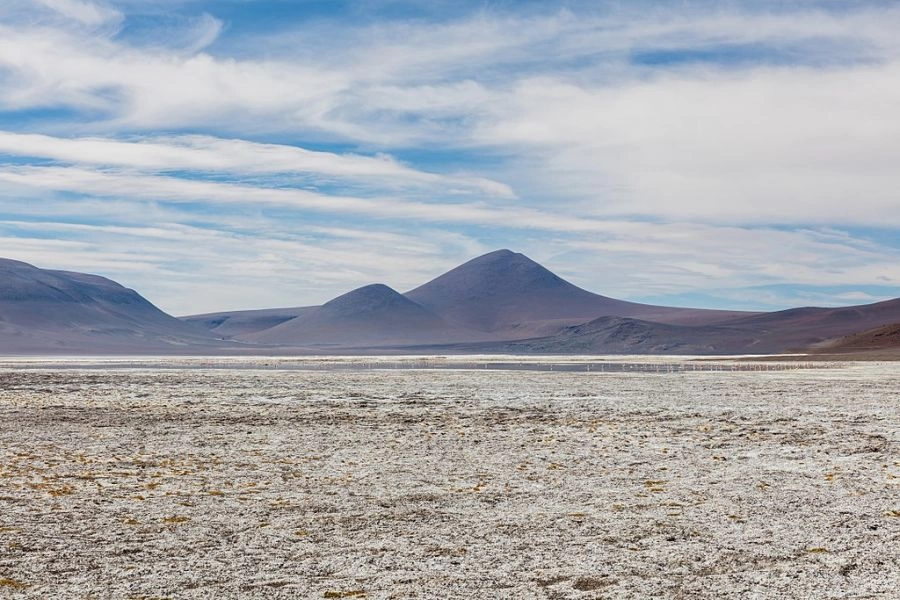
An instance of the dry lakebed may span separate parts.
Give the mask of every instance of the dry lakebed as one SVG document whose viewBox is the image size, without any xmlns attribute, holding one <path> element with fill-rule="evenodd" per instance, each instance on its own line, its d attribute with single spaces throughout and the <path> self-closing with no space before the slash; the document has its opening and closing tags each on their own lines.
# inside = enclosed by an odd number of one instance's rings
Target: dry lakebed
<svg viewBox="0 0 900 600">
<path fill-rule="evenodd" d="M 0 367 L 0 598 L 70 598 L 268 598 L 900 598 L 900 363 L 733 366 L 686 369 L 674 359 L 654 368 L 569 370 L 550 361 L 525 368 L 461 362 L 450 369 L 346 359 L 331 368 L 291 361 L 220 362 L 185 359 L 139 363 L 6 361 Z"/>
</svg>

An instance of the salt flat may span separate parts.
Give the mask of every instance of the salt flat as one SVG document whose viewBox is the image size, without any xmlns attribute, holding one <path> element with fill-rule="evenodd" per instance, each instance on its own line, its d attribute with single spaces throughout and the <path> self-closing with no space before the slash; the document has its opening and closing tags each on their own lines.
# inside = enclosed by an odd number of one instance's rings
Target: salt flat
<svg viewBox="0 0 900 600">
<path fill-rule="evenodd" d="M 130 368 L 16 362 L 0 370 L 0 598 L 899 598 L 900 582 L 900 368 L 897 363 L 831 365 L 827 368 L 754 371 L 677 370 L 588 372 L 470 369 L 273 369 L 270 361 L 248 368 L 184 361 Z"/>
</svg>

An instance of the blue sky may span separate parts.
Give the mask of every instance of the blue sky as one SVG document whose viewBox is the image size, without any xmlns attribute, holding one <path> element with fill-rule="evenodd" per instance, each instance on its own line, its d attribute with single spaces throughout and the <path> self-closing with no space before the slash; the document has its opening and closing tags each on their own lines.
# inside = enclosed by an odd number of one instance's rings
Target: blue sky
<svg viewBox="0 0 900 600">
<path fill-rule="evenodd" d="M 379 281 L 405 291 L 478 254 L 503 247 L 521 251 L 587 289 L 613 297 L 670 304 L 759 309 L 863 303 L 900 296 L 900 5 L 895 2 L 627 2 L 218 0 L 5 0 L 0 10 L 0 255 L 48 267 L 101 273 L 137 289 L 164 309 L 177 314 L 319 303 L 357 286 Z"/>
</svg>

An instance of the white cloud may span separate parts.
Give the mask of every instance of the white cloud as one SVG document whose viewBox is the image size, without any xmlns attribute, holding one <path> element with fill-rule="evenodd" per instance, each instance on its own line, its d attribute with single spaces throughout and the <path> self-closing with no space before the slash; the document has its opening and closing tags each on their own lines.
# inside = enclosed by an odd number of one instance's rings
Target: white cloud
<svg viewBox="0 0 900 600">
<path fill-rule="evenodd" d="M 738 75 L 720 72 L 663 77 L 639 83 L 600 89 L 587 89 L 551 79 L 524 81 L 513 98 L 475 135 L 481 142 L 494 146 L 525 146 L 532 150 L 521 153 L 532 165 L 530 181 L 518 185 L 579 199 L 591 214 L 734 223 L 831 223 L 896 226 L 900 217 L 900 201 L 894 191 L 900 186 L 900 172 L 895 167 L 900 156 L 900 121 L 893 116 L 900 101 L 900 66 L 900 62 L 874 66 L 823 70 L 803 69 L 760 69 Z"/>
<path fill-rule="evenodd" d="M 608 231 L 592 240 L 562 238 L 530 244 L 524 248 L 533 257 L 576 284 L 607 296 L 646 302 L 691 306 L 699 305 L 752 310 L 774 310 L 806 305 L 830 306 L 868 303 L 895 297 L 900 284 L 900 250 L 849 236 L 828 235 L 820 230 L 789 231 L 765 228 L 744 228 L 710 225 L 609 222 Z M 855 288 L 873 286 L 881 291 L 865 295 L 844 295 Z"/>
<path fill-rule="evenodd" d="M 119 21 L 122 16 L 119 11 L 102 4 L 85 0 L 31 0 L 36 4 L 50 9 L 63 16 L 88 26 L 96 26 Z"/>
<path fill-rule="evenodd" d="M 900 186 L 900 174 L 893 166 L 900 155 L 900 132 L 894 109 L 900 100 L 900 44 L 892 33 L 900 26 L 900 10 L 870 8 L 838 15 L 821 12 L 746 14 L 724 11 L 707 15 L 613 13 L 602 17 L 566 13 L 518 18 L 482 13 L 468 20 L 438 25 L 402 25 L 346 31 L 304 31 L 325 45 L 301 44 L 292 57 L 228 58 L 157 47 L 133 47 L 113 36 L 41 27 L 0 27 L 0 68 L 6 66 L 0 105 L 12 110 L 51 106 L 72 107 L 94 116 L 94 126 L 112 131 L 210 126 L 251 135 L 291 130 L 311 139 L 332 139 L 391 148 L 430 148 L 437 139 L 444 148 L 473 153 L 488 151 L 505 157 L 499 178 L 514 182 L 524 197 L 543 202 L 547 197 L 595 215 L 745 223 L 832 223 L 883 224 L 884 214 L 900 215 L 893 190 Z M 851 53 L 836 65 L 745 67 L 734 69 L 676 66 L 659 75 L 626 65 L 628 53 L 645 48 L 678 51 L 724 43 L 799 45 L 817 62 L 824 54 Z M 269 157 L 284 150 L 238 142 L 182 138 L 158 143 L 191 148 L 233 156 L 257 151 Z M 203 47 L 220 27 L 211 16 L 199 30 L 196 48 Z M 345 166 L 351 160 L 380 169 L 402 167 L 343 156 Z M 508 188 L 484 180 L 483 192 L 508 193 Z M 326 157 L 320 153 L 301 157 L 307 161 Z M 152 144 L 122 151 L 151 150 Z"/>
<path fill-rule="evenodd" d="M 205 13 L 191 23 L 192 26 L 185 42 L 184 52 L 188 54 L 194 54 L 205 49 L 217 40 L 223 29 L 224 25 L 222 21 L 207 13 Z"/>
<path fill-rule="evenodd" d="M 222 172 L 236 175 L 257 174 L 306 174 L 321 178 L 346 178 L 363 180 L 376 189 L 409 186 L 426 186 L 510 198 L 514 196 L 512 190 L 504 184 L 483 178 L 460 175 L 450 176 L 420 171 L 405 165 L 386 155 L 370 156 L 313 151 L 293 146 L 257 143 L 236 139 L 223 139 L 210 136 L 194 135 L 147 137 L 129 141 L 104 138 L 68 138 L 0 131 L 0 153 L 19 157 L 42 158 L 76 164 L 109 166 L 158 171 L 201 171 Z"/>
<path fill-rule="evenodd" d="M 430 203 L 391 197 L 364 198 L 345 195 L 332 195 L 296 188 L 275 188 L 122 172 L 93 170 L 74 167 L 59 167 L 9 166 L 0 168 L 0 182 L 19 188 L 28 188 L 59 192 L 66 192 L 127 200 L 184 203 L 217 203 L 251 208 L 261 206 L 280 206 L 296 210 L 339 215 L 355 215 L 439 223 L 457 223 L 565 231 L 590 231 L 596 228 L 595 222 L 578 217 L 507 205 L 493 207 L 482 202 L 440 202 Z"/>
</svg>

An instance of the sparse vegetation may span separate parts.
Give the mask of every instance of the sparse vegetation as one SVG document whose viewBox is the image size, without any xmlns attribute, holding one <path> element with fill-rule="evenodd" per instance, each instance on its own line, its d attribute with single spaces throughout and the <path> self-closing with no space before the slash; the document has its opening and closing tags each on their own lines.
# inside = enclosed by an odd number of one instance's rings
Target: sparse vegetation
<svg viewBox="0 0 900 600">
<path fill-rule="evenodd" d="M 15 589 L 24 589 L 28 587 L 28 585 L 20 581 L 13 579 L 4 577 L 0 577 L 0 587 L 10 588 Z"/>
<path fill-rule="evenodd" d="M 190 518 L 183 516 L 172 516 L 163 518 L 163 523 L 170 524 L 176 524 L 185 523 L 191 520 Z"/>
</svg>

